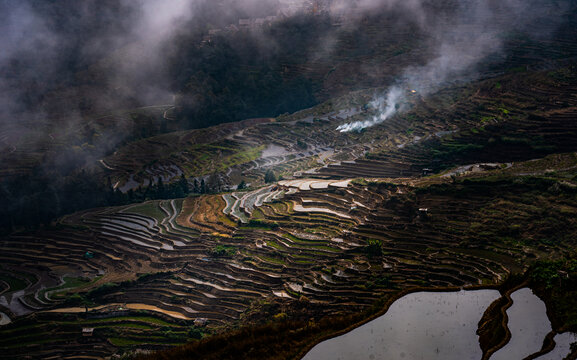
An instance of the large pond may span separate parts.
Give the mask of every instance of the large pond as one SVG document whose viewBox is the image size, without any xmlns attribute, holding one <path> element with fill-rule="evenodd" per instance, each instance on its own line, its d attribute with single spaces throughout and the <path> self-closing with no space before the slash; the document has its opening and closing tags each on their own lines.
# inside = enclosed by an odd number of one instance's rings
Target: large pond
<svg viewBox="0 0 577 360">
<path fill-rule="evenodd" d="M 392 304 L 386 314 L 348 333 L 323 342 L 314 347 L 303 359 L 308 360 L 341 360 L 358 359 L 381 360 L 404 360 L 437 359 L 453 360 L 481 359 L 482 354 L 476 333 L 479 321 L 487 307 L 501 295 L 495 290 L 476 290 L 455 292 L 420 292 L 406 295 Z M 545 336 L 551 331 L 551 324 L 546 314 L 545 304 L 527 287 L 514 292 L 511 296 L 513 304 L 507 311 L 509 320 L 508 325 L 512 335 L 509 343 L 492 355 L 491 360 L 522 359 L 541 350 Z M 563 359 L 569 354 L 571 343 L 577 341 L 577 335 L 569 333 L 556 335 L 555 340 L 557 344 L 554 350 L 538 359 Z"/>
<path fill-rule="evenodd" d="M 479 360 L 482 354 L 476 333 L 478 323 L 487 307 L 501 296 L 497 290 L 477 290 L 475 291 L 445 292 L 419 292 L 406 295 L 392 304 L 386 314 L 348 333 L 321 343 L 314 347 L 303 359 L 308 360 L 343 360 L 354 359 L 387 360 L 436 359 L 451 360 Z"/>
</svg>

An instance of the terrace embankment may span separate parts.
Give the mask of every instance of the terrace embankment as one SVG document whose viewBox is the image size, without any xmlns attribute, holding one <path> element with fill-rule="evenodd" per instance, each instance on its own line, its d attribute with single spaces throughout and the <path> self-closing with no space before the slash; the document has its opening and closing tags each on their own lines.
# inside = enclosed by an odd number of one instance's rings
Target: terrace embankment
<svg viewBox="0 0 577 360">
<path fill-rule="evenodd" d="M 36 231 L 15 233 L 1 239 L 0 302 L 13 322 L 7 329 L 26 327 L 41 310 L 88 306 L 89 317 L 99 305 L 121 304 L 132 311 L 137 308 L 153 319 L 163 318 L 171 324 L 181 324 L 189 330 L 161 330 L 149 322 L 137 331 L 107 323 L 93 340 L 106 352 L 135 347 L 154 349 L 172 345 L 161 332 L 172 331 L 171 340 L 184 341 L 189 331 L 195 334 L 221 331 L 240 324 L 257 324 L 275 317 L 319 319 L 366 309 L 378 300 L 415 286 L 435 287 L 498 284 L 509 274 L 522 272 L 536 260 L 571 256 L 576 228 L 574 129 L 575 91 L 571 84 L 574 68 L 527 75 L 527 81 L 514 74 L 453 90 L 443 90 L 428 100 L 414 98 L 410 112 L 359 134 L 338 134 L 335 125 L 347 119 L 337 117 L 252 122 L 223 132 L 220 143 L 189 150 L 201 152 L 206 165 L 214 155 L 230 159 L 230 175 L 255 180 L 251 190 L 170 200 L 148 201 L 140 204 L 78 212 Z M 72 323 L 50 327 L 52 312 L 25 338 L 20 332 L 8 332 L 2 346 L 16 357 L 24 354 L 10 345 L 12 341 L 38 344 L 28 350 L 40 357 L 62 348 L 63 338 L 80 345 L 84 340 L 77 326 L 85 321 L 79 313 L 70 313 Z M 314 175 L 338 180 L 298 178 L 257 187 L 268 168 L 288 176 L 300 168 L 322 167 Z M 450 171 L 444 176 L 407 178 L 428 168 L 432 171 L 476 161 L 491 162 L 491 166 L 470 167 L 469 171 Z M 566 301 L 552 304 L 555 313 L 568 308 Z M 70 346 L 68 355 L 78 354 L 79 345 Z M 536 157 L 553 153 L 540 159 L 521 162 L 526 156 Z M 264 139 L 268 146 L 254 150 L 255 144 Z M 372 179 L 348 179 L 363 173 Z M 352 111 L 352 118 L 368 115 Z M 199 135 L 210 139 L 210 129 Z M 341 165 L 326 165 L 339 160 Z M 105 311 L 114 320 L 114 312 Z"/>
<path fill-rule="evenodd" d="M 577 150 L 574 140 L 577 134 L 577 125 L 574 121 L 577 109 L 575 79 L 575 66 L 550 71 L 524 74 L 511 74 L 458 88 L 447 88 L 424 99 L 416 99 L 412 109 L 354 137 L 359 139 L 374 138 L 371 148 L 365 156 L 354 161 L 331 164 L 318 170 L 316 174 L 321 177 L 342 178 L 352 177 L 395 178 L 412 176 L 434 172 L 458 165 L 486 162 L 502 163 L 540 158 L 548 154 L 568 152 Z"/>
<path fill-rule="evenodd" d="M 533 266 L 538 270 L 532 284 L 548 302 L 555 330 L 575 329 L 575 290 L 576 201 L 577 70 L 569 60 L 577 53 L 574 20 L 570 18 L 551 43 L 512 37 L 506 44 L 519 50 L 501 65 L 490 64 L 480 70 L 483 80 L 448 86 L 425 98 L 408 92 L 403 101 L 406 109 L 381 124 L 357 133 L 342 133 L 336 130 L 342 123 L 373 118 L 379 111 L 366 105 L 385 89 L 370 89 L 355 92 L 292 115 L 246 121 L 143 138 L 137 136 L 103 158 L 95 157 L 96 177 L 124 191 L 154 183 L 175 181 L 182 173 L 190 183 L 205 181 L 204 195 L 180 199 L 148 201 L 143 188 L 143 203 L 77 212 L 36 230 L 14 232 L 0 238 L 0 308 L 13 322 L 0 328 L 0 351 L 10 357 L 60 358 L 73 357 L 99 358 L 128 350 L 165 348 L 215 332 L 223 333 L 242 325 L 254 325 L 221 337 L 226 340 L 220 355 L 270 358 L 295 356 L 323 331 L 323 336 L 363 320 L 379 304 L 388 302 L 408 289 L 494 285 Z M 337 38 L 336 62 L 315 61 L 309 65 L 283 64 L 287 77 L 307 75 L 324 84 L 318 91 L 322 98 L 345 92 L 350 76 L 363 77 L 360 68 L 375 70 L 374 76 L 358 82 L 364 88 L 388 83 L 424 52 L 411 53 L 411 44 L 403 44 L 403 35 L 413 34 L 406 28 L 402 34 L 391 33 L 395 43 L 380 42 L 370 48 L 387 47 L 386 53 L 346 55 L 357 46 L 355 33 Z M 25 139 L 11 143 L 12 132 L 3 131 L 0 178 L 29 173 L 45 154 L 52 164 L 53 147 L 75 155 L 93 153 L 90 141 L 81 147 L 70 145 L 95 134 L 92 123 L 69 134 L 52 134 L 41 127 L 36 130 L 44 140 L 33 144 Z M 98 119 L 104 129 L 142 128 L 124 115 Z M 370 28 L 357 36 L 387 33 L 389 25 L 369 19 Z M 287 180 L 261 186 L 269 169 Z M 275 343 L 273 350 L 258 354 L 259 340 Z M 449 170 L 455 166 L 489 162 L 467 171 Z M 287 347 L 283 341 L 287 332 L 300 340 Z M 250 189 L 218 193 L 244 182 Z M 445 176 L 418 177 L 449 169 Z M 224 344 L 215 339 L 211 349 Z"/>
<path fill-rule="evenodd" d="M 368 308 L 380 299 L 416 286 L 430 288 L 498 284 L 510 274 L 522 272 L 536 260 L 569 256 L 568 247 L 574 245 L 577 224 L 571 214 L 577 212 L 574 194 L 574 154 L 565 154 L 482 173 L 464 174 L 456 178 L 436 177 L 393 182 L 366 180 L 343 181 L 310 179 L 283 181 L 257 190 L 174 200 L 150 201 L 142 204 L 80 212 L 62 219 L 57 227 L 30 233 L 14 234 L 2 240 L 4 270 L 15 269 L 15 279 L 5 276 L 2 296 L 18 296 L 27 313 L 48 309 L 70 313 L 76 323 L 83 315 L 65 309 L 88 306 L 88 317 L 101 312 L 95 305 L 115 305 L 190 326 L 195 322 L 199 332 L 222 331 L 238 324 L 259 323 L 275 316 L 306 316 L 316 319 Z M 150 349 L 169 345 L 159 340 L 157 326 L 144 329 L 128 343 L 116 340 L 134 330 L 104 331 L 93 341 L 125 349 L 135 345 Z M 37 354 L 42 354 L 50 346 L 57 347 L 62 336 L 69 336 L 65 328 L 58 327 Z M 10 328 L 18 328 L 31 318 L 16 318 Z M 533 176 L 518 176 L 527 169 L 533 169 Z M 555 174 L 544 170 L 554 165 L 560 168 Z M 46 329 L 40 326 L 38 336 Z"/>
<path fill-rule="evenodd" d="M 397 114 L 383 123 L 358 133 L 342 133 L 335 130 L 342 123 L 372 118 L 377 110 L 363 107 L 379 89 L 357 92 L 290 116 L 281 116 L 276 119 L 260 119 L 202 129 L 162 135 L 128 144 L 103 160 L 107 166 L 101 169 L 103 179 L 110 176 L 122 191 L 160 181 L 172 182 L 184 174 L 190 181 L 203 179 L 217 191 L 234 187 L 242 181 L 259 187 L 269 169 L 286 178 L 299 177 L 342 178 L 360 177 L 379 178 L 397 178 L 434 173 L 454 166 L 478 163 L 505 163 L 539 158 L 552 153 L 576 151 L 574 139 L 577 132 L 574 120 L 576 108 L 575 67 L 570 65 L 545 71 L 510 72 L 485 80 L 457 86 L 448 86 L 424 98 L 418 94 L 407 93 L 404 100 L 407 110 Z"/>
</svg>

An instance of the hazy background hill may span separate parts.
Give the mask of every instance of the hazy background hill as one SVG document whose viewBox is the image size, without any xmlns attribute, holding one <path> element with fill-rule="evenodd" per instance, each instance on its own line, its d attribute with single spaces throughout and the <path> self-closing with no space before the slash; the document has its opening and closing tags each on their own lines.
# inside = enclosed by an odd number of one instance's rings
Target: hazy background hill
<svg viewBox="0 0 577 360">
<path fill-rule="evenodd" d="M 423 97 L 448 83 L 460 83 L 507 73 L 551 69 L 574 62 L 577 51 L 574 41 L 576 28 L 576 1 L 519 1 L 483 2 L 456 0 L 432 1 L 363 0 L 355 1 L 232 1 L 173 0 L 165 2 L 112 0 L 100 1 L 0 1 L 0 9 L 6 20 L 0 25 L 2 33 L 0 63 L 0 168 L 1 189 L 7 202 L 18 209 L 39 202 L 65 204 L 78 192 L 91 193 L 100 200 L 108 183 L 92 177 L 92 171 L 101 167 L 98 161 L 133 141 L 173 131 L 203 127 L 250 118 L 272 117 L 306 108 L 355 90 L 395 86 L 405 89 L 417 89 Z M 40 218 L 52 219 L 54 215 L 79 208 L 59 205 Z M 29 213 L 8 207 L 7 213 Z M 99 200 L 90 205 L 106 205 Z"/>
</svg>

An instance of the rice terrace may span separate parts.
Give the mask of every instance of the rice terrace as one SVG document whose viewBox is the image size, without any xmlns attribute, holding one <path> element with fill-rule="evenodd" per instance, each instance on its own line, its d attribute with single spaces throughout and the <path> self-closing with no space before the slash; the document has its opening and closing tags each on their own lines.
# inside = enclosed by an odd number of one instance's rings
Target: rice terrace
<svg viewBox="0 0 577 360">
<path fill-rule="evenodd" d="M 391 0 L 295 0 L 45 1 L 0 2 L 5 19 L 0 70 L 0 358 L 12 359 L 506 359 L 577 359 L 577 2 L 570 0 L 547 1 Z"/>
</svg>

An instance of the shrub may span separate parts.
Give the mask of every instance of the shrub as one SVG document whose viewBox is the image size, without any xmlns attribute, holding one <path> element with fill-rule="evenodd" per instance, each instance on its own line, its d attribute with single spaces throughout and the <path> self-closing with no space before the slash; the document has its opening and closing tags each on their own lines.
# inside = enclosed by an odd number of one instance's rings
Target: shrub
<svg viewBox="0 0 577 360">
<path fill-rule="evenodd" d="M 87 295 L 88 298 L 93 298 L 101 296 L 110 293 L 119 289 L 120 289 L 120 284 L 107 282 L 109 283 L 107 283 L 103 284 L 97 288 L 94 289 L 90 291 Z"/>
<path fill-rule="evenodd" d="M 212 249 L 211 254 L 216 257 L 231 257 L 236 254 L 236 248 L 231 246 L 221 245 L 217 245 Z"/>
<path fill-rule="evenodd" d="M 368 245 L 365 247 L 365 251 L 369 257 L 382 256 L 383 253 L 382 248 L 382 241 L 377 239 L 369 239 L 367 242 Z"/>
<path fill-rule="evenodd" d="M 271 183 L 277 181 L 276 176 L 273 171 L 269 169 L 265 174 L 265 175 L 264 179 L 265 183 Z"/>
<path fill-rule="evenodd" d="M 191 325 L 188 331 L 188 335 L 190 338 L 199 340 L 200 339 L 203 337 L 203 333 L 200 329 L 193 325 L 192 327 Z"/>
<path fill-rule="evenodd" d="M 288 318 L 288 316 L 284 311 L 273 316 L 275 320 L 282 321 L 286 321 Z"/>
</svg>

